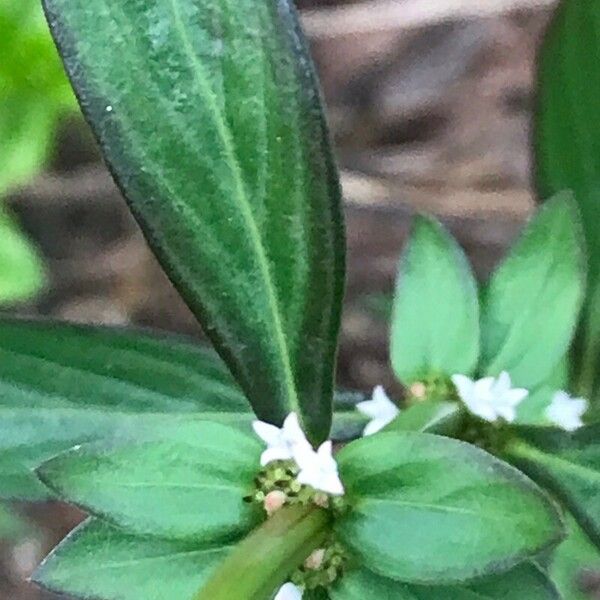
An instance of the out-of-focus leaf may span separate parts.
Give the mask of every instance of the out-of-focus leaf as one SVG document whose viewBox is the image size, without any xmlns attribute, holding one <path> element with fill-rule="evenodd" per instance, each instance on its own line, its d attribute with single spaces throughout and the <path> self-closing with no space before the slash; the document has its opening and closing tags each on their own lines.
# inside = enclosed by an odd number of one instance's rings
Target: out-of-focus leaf
<svg viewBox="0 0 600 600">
<path fill-rule="evenodd" d="M 3 0 L 0 4 L 0 112 L 0 197 L 11 187 L 22 183 L 37 173 L 45 162 L 53 133 L 60 116 L 76 108 L 75 100 L 54 46 L 38 0 Z"/>
<path fill-rule="evenodd" d="M 556 549 L 552 554 L 549 569 L 550 576 L 558 588 L 564 600 L 590 600 L 590 596 L 581 591 L 581 577 L 584 573 L 594 571 L 600 574 L 600 554 L 598 550 L 590 541 L 572 517 L 567 514 L 566 521 L 568 534 L 566 538 Z"/>
<path fill-rule="evenodd" d="M 598 224 L 600 217 L 600 107 L 598 100 L 600 93 L 600 71 L 597 58 L 600 51 L 600 6 L 594 1 L 563 0 L 557 10 L 542 47 L 538 64 L 538 88 L 534 137 L 535 145 L 536 180 L 540 197 L 545 199 L 562 190 L 572 190 L 581 212 L 589 254 L 589 291 L 582 317 L 579 339 L 573 356 L 578 392 L 589 396 L 598 384 L 600 344 L 600 231 Z"/>
<path fill-rule="evenodd" d="M 451 402 L 432 400 L 417 403 L 401 411 L 399 415 L 383 430 L 386 431 L 408 431 L 434 433 L 442 435 L 451 435 L 456 432 L 462 421 L 462 416 L 460 406 L 455 402 Z"/>
<path fill-rule="evenodd" d="M 508 371 L 515 386 L 532 388 L 549 378 L 567 351 L 574 333 L 585 284 L 585 263 L 577 209 L 570 194 L 561 194 L 544 205 L 525 230 L 504 261 L 493 275 L 487 288 L 482 306 L 482 371 L 488 375 L 497 375 L 502 371 Z"/>
<path fill-rule="evenodd" d="M 34 295 L 40 288 L 44 280 L 43 269 L 40 258 L 21 232 L 17 229 L 16 225 L 0 205 L 0 303 L 9 303 L 27 299 Z"/>
<path fill-rule="evenodd" d="M 471 374 L 476 364 L 479 352 L 479 308 L 476 283 L 466 258 L 457 243 L 436 221 L 423 217 L 417 217 L 406 249 L 401 257 L 393 308 L 390 348 L 392 366 L 399 379 L 406 385 L 429 378 L 433 375 L 444 375 L 448 377 L 456 373 Z"/>
<path fill-rule="evenodd" d="M 92 10 L 86 0 L 44 0 L 48 19 L 85 113 L 98 138 L 110 167 L 157 256 L 223 356 L 261 419 L 280 424 L 290 411 L 297 411 L 309 437 L 316 443 L 328 436 L 331 422 L 334 364 L 344 279 L 344 243 L 338 178 L 332 157 L 311 61 L 290 0 L 131 0 L 95 0 Z"/>
</svg>

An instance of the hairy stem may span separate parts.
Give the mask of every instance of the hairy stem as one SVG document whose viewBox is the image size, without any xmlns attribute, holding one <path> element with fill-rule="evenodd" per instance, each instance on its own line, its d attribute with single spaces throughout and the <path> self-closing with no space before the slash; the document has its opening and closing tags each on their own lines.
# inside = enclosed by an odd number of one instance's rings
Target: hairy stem
<svg viewBox="0 0 600 600">
<path fill-rule="evenodd" d="M 284 583 L 292 572 L 317 548 L 321 545 L 328 532 L 331 516 L 325 511 L 316 507 L 295 506 L 281 509 L 236 546 L 203 588 L 195 595 L 195 600 L 269 600 L 277 589 Z"/>
</svg>

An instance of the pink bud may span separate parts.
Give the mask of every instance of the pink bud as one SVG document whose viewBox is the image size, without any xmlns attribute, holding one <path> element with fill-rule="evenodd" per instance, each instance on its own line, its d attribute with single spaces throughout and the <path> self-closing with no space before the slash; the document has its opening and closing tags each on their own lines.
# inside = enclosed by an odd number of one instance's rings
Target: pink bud
<svg viewBox="0 0 600 600">
<path fill-rule="evenodd" d="M 275 490 L 270 492 L 265 496 L 264 503 L 264 507 L 266 511 L 268 516 L 270 516 L 283 507 L 287 499 L 286 495 L 283 491 Z"/>
<path fill-rule="evenodd" d="M 304 564 L 305 568 L 311 570 L 315 570 L 319 569 L 322 565 L 325 557 L 325 549 L 321 548 L 316 550 L 305 560 Z"/>
<path fill-rule="evenodd" d="M 425 398 L 427 393 L 427 389 L 424 383 L 420 382 L 415 382 L 410 388 L 410 394 L 415 398 L 420 400 Z"/>
</svg>

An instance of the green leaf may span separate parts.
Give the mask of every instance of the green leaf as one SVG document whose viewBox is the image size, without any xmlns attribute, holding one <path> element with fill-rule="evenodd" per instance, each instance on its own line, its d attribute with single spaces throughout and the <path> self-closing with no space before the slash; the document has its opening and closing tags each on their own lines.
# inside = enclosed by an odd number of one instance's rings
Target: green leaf
<svg viewBox="0 0 600 600">
<path fill-rule="evenodd" d="M 566 521 L 568 533 L 566 538 L 553 553 L 549 569 L 550 575 L 565 600 L 590 600 L 590 596 L 581 592 L 579 584 L 581 575 L 588 571 L 600 572 L 600 553 L 589 540 L 573 518 L 568 513 Z"/>
<path fill-rule="evenodd" d="M 534 137 L 537 186 L 542 199 L 565 189 L 572 190 L 581 212 L 589 253 L 589 293 L 583 315 L 580 343 L 573 357 L 576 375 L 580 386 L 578 393 L 591 396 L 592 386 L 598 386 L 600 338 L 600 231 L 597 225 L 600 214 L 600 108 L 598 104 L 600 89 L 600 70 L 596 59 L 600 50 L 600 11 L 596 2 L 579 2 L 575 0 L 563 0 L 544 41 L 538 63 L 538 88 Z"/>
<path fill-rule="evenodd" d="M 47 495 L 30 470 L 52 456 L 74 445 L 109 435 L 118 435 L 161 427 L 169 422 L 184 422 L 203 418 L 231 422 L 248 422 L 253 418 L 244 396 L 214 352 L 193 344 L 182 338 L 106 328 L 98 328 L 31 321 L 0 321 L 0 496 L 6 498 L 41 499 Z"/>
<path fill-rule="evenodd" d="M 471 374 L 475 367 L 479 351 L 479 311 L 476 284 L 466 258 L 458 245 L 437 221 L 423 217 L 416 217 L 408 245 L 401 258 L 393 309 L 391 337 L 391 361 L 395 373 L 404 384 L 409 384 L 429 378 L 433 375 Z"/>
<path fill-rule="evenodd" d="M 219 563 L 225 558 L 231 547 L 201 545 L 180 541 L 171 541 L 133 536 L 96 519 L 90 519 L 69 535 L 45 560 L 32 577 L 35 582 L 54 592 L 74 595 L 83 599 L 124 600 L 192 600 L 196 591 L 205 583 Z"/>
<path fill-rule="evenodd" d="M 290 0 L 131 0 L 99 0 L 92 5 L 82 0 L 44 0 L 48 19 L 85 113 L 98 138 L 109 165 L 157 256 L 225 359 L 261 419 L 279 423 L 293 410 L 298 411 L 308 436 L 315 442 L 326 438 L 330 429 L 334 363 L 344 278 L 344 242 L 338 178 L 331 154 L 312 65 Z"/>
<path fill-rule="evenodd" d="M 60 117 L 75 109 L 75 100 L 62 68 L 46 24 L 38 0 L 3 0 L 0 6 L 0 54 L 2 61 L 0 68 L 0 148 L 0 197 L 9 189 L 25 182 L 40 171 L 47 157 L 51 139 Z"/>
<path fill-rule="evenodd" d="M 434 400 L 429 400 L 416 403 L 401 411 L 397 417 L 388 425 L 384 429 L 384 431 L 405 431 L 434 433 L 442 435 L 450 435 L 455 434 L 462 421 L 462 418 L 460 406 L 455 402 L 450 402 Z"/>
<path fill-rule="evenodd" d="M 600 425 L 581 428 L 574 435 L 556 430 L 525 430 L 520 433 L 527 441 L 516 440 L 507 447 L 506 452 L 508 458 L 535 479 L 551 490 L 568 506 L 589 536 L 600 548 Z"/>
<path fill-rule="evenodd" d="M 44 281 L 44 275 L 41 261 L 37 253 L 6 212 L 0 207 L 0 303 L 10 303 L 28 299 L 38 292 Z"/>
<path fill-rule="evenodd" d="M 508 573 L 483 580 L 458 586 L 418 586 L 405 584 L 379 576 L 365 569 L 359 569 L 348 572 L 329 593 L 331 600 L 366 600 L 370 599 L 421 600 L 559 600 L 560 596 L 545 574 L 531 564 L 523 564 Z"/>
<path fill-rule="evenodd" d="M 220 541 L 248 531 L 260 517 L 259 511 L 243 499 L 253 490 L 253 481 L 259 468 L 262 445 L 252 432 L 244 433 L 232 427 L 206 421 L 161 428 L 161 432 L 146 437 L 98 442 L 78 446 L 44 463 L 37 471 L 39 478 L 62 498 L 133 533 L 173 539 L 194 539 L 209 542 Z"/>
<path fill-rule="evenodd" d="M 338 522 L 337 530 L 341 539 L 367 568 L 381 575 L 410 583 L 437 584 L 455 583 L 508 570 L 520 562 L 557 543 L 562 538 L 562 523 L 556 508 L 539 488 L 520 472 L 479 449 L 459 441 L 426 434 L 402 433 L 383 433 L 348 444 L 338 455 L 340 471 L 352 510 Z"/>
<path fill-rule="evenodd" d="M 482 369 L 486 375 L 496 375 L 505 370 L 509 372 L 515 386 L 532 388 L 549 377 L 568 349 L 577 320 L 585 284 L 585 264 L 577 210 L 569 194 L 562 194 L 547 203 L 539 211 L 493 276 L 486 291 L 482 309 Z"/>
</svg>

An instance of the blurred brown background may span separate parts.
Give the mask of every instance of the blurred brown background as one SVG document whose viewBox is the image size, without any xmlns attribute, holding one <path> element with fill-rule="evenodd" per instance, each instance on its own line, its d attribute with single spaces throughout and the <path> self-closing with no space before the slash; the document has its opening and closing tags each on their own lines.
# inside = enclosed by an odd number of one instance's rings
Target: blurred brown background
<svg viewBox="0 0 600 600">
<path fill-rule="evenodd" d="M 299 4 L 321 77 L 344 184 L 348 234 L 348 284 L 339 362 L 339 380 L 342 385 L 367 391 L 380 382 L 400 394 L 387 365 L 386 295 L 391 292 L 398 258 L 414 211 L 432 212 L 442 218 L 466 248 L 480 277 L 486 277 L 531 211 L 535 201 L 531 187 L 530 129 L 534 96 L 535 55 L 555 3 L 551 0 L 381 0 L 347 2 L 342 0 L 302 0 Z M 88 130 L 76 119 L 64 124 L 55 148 L 52 169 L 33 184 L 11 196 L 10 203 L 26 230 L 42 250 L 52 279 L 41 300 L 18 311 L 86 322 L 151 326 L 200 336 L 201 332 L 156 263 L 105 170 Z M 69 530 L 80 515 L 58 505 L 26 508 L 42 526 L 42 533 L 15 547 L 3 547 L 0 563 L 0 600 L 52 598 L 20 582 L 46 550 Z"/>
</svg>

